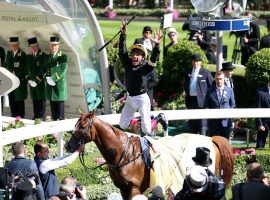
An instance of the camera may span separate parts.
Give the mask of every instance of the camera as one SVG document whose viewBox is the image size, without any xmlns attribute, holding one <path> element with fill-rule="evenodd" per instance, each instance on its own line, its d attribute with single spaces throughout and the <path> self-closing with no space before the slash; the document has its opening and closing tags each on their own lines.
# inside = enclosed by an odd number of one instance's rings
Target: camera
<svg viewBox="0 0 270 200">
<path fill-rule="evenodd" d="M 73 194 L 71 193 L 69 193 L 62 191 L 56 196 L 58 196 L 60 200 L 67 200 L 67 198 L 68 196 L 71 200 L 73 196 Z"/>
<path fill-rule="evenodd" d="M 207 189 L 207 193 L 210 194 L 208 195 L 214 198 L 220 198 L 224 196 L 225 196 L 225 185 L 224 181 L 220 180 L 217 176 L 209 176 L 209 180 Z"/>
</svg>

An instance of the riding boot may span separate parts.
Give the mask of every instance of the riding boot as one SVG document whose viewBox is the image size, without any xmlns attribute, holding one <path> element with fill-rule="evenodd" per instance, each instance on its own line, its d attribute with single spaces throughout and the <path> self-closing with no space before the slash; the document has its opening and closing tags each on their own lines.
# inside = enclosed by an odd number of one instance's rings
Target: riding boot
<svg viewBox="0 0 270 200">
<path fill-rule="evenodd" d="M 163 113 L 159 113 L 161 114 L 157 115 L 156 119 L 155 117 L 156 122 L 161 123 L 162 126 L 164 131 L 166 131 L 168 127 L 167 121 L 165 115 Z"/>
</svg>

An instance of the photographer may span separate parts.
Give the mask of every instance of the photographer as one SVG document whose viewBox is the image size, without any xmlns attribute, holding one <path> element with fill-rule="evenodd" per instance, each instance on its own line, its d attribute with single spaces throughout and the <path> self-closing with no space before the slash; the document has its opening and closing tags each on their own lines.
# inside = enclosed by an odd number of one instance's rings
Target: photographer
<svg viewBox="0 0 270 200">
<path fill-rule="evenodd" d="M 35 176 L 37 184 L 33 191 L 36 196 L 38 200 L 44 200 L 44 193 L 40 180 L 39 176 L 39 172 L 35 162 L 31 160 L 25 158 L 25 149 L 24 145 L 20 142 L 15 142 L 17 143 L 12 144 L 11 149 L 12 154 L 16 157 L 12 159 L 12 160 L 6 163 L 5 168 L 7 168 L 9 175 L 13 176 L 18 173 L 25 176 L 28 175 L 30 175 Z"/>
<path fill-rule="evenodd" d="M 263 167 L 258 163 L 250 163 L 247 167 L 247 171 L 246 175 L 248 179 L 246 183 L 239 183 L 235 184 L 232 188 L 232 199 L 235 200 L 264 200 L 269 199 L 270 195 L 270 190 L 268 180 L 264 173 Z"/>
<path fill-rule="evenodd" d="M 60 192 L 58 196 L 61 200 L 69 199 L 80 200 L 86 199 L 86 190 L 85 186 L 80 185 L 78 184 L 77 183 L 76 179 L 73 178 L 69 176 L 66 176 L 62 181 L 60 187 Z"/>
</svg>

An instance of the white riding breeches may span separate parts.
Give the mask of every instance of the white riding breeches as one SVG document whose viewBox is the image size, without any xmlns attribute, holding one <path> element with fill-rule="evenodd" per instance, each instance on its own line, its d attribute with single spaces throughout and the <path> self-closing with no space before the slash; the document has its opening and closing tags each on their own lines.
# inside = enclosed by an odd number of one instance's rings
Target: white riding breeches
<svg viewBox="0 0 270 200">
<path fill-rule="evenodd" d="M 151 106 L 149 97 L 146 93 L 143 94 L 135 96 L 130 96 L 128 95 L 126 100 L 124 108 L 122 110 L 119 124 L 122 129 L 126 129 L 129 127 L 131 119 L 134 117 L 134 113 L 137 111 L 140 113 L 141 117 L 141 126 L 143 133 L 148 134 L 152 133 L 151 132 L 151 118 L 150 114 Z"/>
</svg>

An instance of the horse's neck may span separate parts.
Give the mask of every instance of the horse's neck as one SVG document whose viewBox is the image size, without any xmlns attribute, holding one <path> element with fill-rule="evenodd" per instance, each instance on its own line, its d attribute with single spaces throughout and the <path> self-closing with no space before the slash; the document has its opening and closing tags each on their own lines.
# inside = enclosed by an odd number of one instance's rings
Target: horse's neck
<svg viewBox="0 0 270 200">
<path fill-rule="evenodd" d="M 93 141 L 94 141 L 98 148 L 100 152 L 103 156 L 106 161 L 110 164 L 115 164 L 124 147 L 127 140 L 127 136 L 119 130 L 112 127 L 104 122 L 100 120 L 96 120 L 94 124 L 96 131 L 96 135 Z"/>
</svg>

